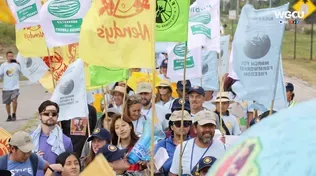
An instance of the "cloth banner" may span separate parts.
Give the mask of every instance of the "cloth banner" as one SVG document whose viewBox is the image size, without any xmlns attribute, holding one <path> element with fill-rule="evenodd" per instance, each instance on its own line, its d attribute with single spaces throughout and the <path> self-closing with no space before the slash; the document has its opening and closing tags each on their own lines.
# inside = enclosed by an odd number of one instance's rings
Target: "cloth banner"
<svg viewBox="0 0 316 176">
<path fill-rule="evenodd" d="M 54 87 L 52 79 L 57 83 L 70 64 L 77 60 L 79 57 L 78 47 L 78 43 L 74 43 L 66 46 L 60 47 L 55 47 L 50 53 L 50 57 L 46 56 L 42 58 L 48 67 L 51 68 L 52 72 L 48 72 L 44 75 L 40 81 L 40 82 L 44 88 L 50 92 L 53 92 L 54 88 Z M 100 86 L 91 86 L 90 81 L 89 65 L 86 62 L 84 65 L 84 69 L 86 88 L 90 90 L 100 88 Z M 53 72 L 53 77 L 52 75 Z"/>
<path fill-rule="evenodd" d="M 183 42 L 187 41 L 188 33 L 188 28 L 187 23 L 188 25 L 189 9 L 190 1 L 188 0 L 155 0 L 156 2 L 156 31 L 155 33 L 156 37 L 156 41 L 179 42 Z M 143 0 L 143 2 L 145 1 L 147 0 Z"/>
<path fill-rule="evenodd" d="M 220 41 L 221 47 L 220 57 L 221 59 L 221 73 L 220 71 L 221 77 L 226 73 L 228 73 L 228 64 L 229 48 L 229 44 L 230 36 L 228 35 L 224 35 L 226 36 L 221 36 L 221 43 Z"/>
<path fill-rule="evenodd" d="M 8 3 L 12 13 L 14 16 L 16 20 L 16 28 L 19 29 L 36 25 L 38 25 L 40 21 L 39 12 L 42 6 L 41 3 L 41 1 L 37 0 L 7 0 Z"/>
<path fill-rule="evenodd" d="M 193 3 L 190 7 L 189 30 L 188 35 L 188 48 L 190 49 L 202 46 L 206 46 L 209 51 L 215 51 L 220 52 L 220 0 L 198 0 Z"/>
<path fill-rule="evenodd" d="M 77 59 L 76 61 L 69 66 L 62 76 L 54 91 L 50 100 L 55 102 L 59 105 L 60 109 L 58 121 L 69 120 L 76 117 L 88 117 L 88 111 L 86 91 L 85 87 L 84 72 L 84 63 L 81 59 Z"/>
<path fill-rule="evenodd" d="M 210 90 L 217 91 L 219 86 L 218 75 L 218 64 L 217 53 L 214 51 L 208 51 L 206 48 L 202 49 L 202 77 L 190 80 L 193 87 L 194 86 L 201 86 L 206 90 Z"/>
<path fill-rule="evenodd" d="M 0 0 L 0 21 L 4 23 L 11 24 L 16 24 L 16 21 L 6 1 L 7 0 Z"/>
<path fill-rule="evenodd" d="M 21 29 L 16 29 L 16 45 L 21 55 L 25 57 L 40 57 L 47 56 L 48 54 L 46 42 L 44 36 L 44 34 L 40 25 L 36 25 L 34 26 L 28 27 Z"/>
<path fill-rule="evenodd" d="M 280 11 L 287 11 L 289 4 L 288 4 L 275 8 L 255 10 L 252 5 L 246 4 L 243 8 L 240 16 L 233 43 L 233 58 L 232 63 L 233 69 L 239 81 L 237 82 L 240 86 L 239 90 L 243 90 L 247 94 L 238 94 L 239 98 L 243 100 L 260 100 L 264 99 L 268 100 L 272 100 L 273 94 L 276 84 L 276 73 L 277 75 L 280 61 L 280 55 L 285 25 L 286 24 L 280 24 L 278 19 L 274 17 L 275 12 Z"/>
<path fill-rule="evenodd" d="M 1 127 L 0 128 L 0 157 L 6 154 L 9 154 L 9 140 L 12 136 L 11 134 Z"/>
<path fill-rule="evenodd" d="M 129 69 L 111 68 L 106 68 L 106 67 L 90 65 L 89 67 L 90 77 L 90 82 L 92 86 L 101 86 L 106 85 L 112 83 L 119 82 L 117 81 L 127 80 L 129 77 Z"/>
<path fill-rule="evenodd" d="M 155 26 L 154 19 L 155 13 L 154 4 L 157 0 L 142 0 L 142 3 L 138 3 L 141 1 L 117 1 L 116 4 L 103 1 L 92 1 L 92 6 L 83 20 L 82 27 L 80 34 L 80 43 L 79 41 L 80 57 L 89 64 L 107 67 L 120 68 L 148 68 L 152 69 L 154 66 L 154 34 Z"/>
<path fill-rule="evenodd" d="M 79 34 L 81 29 L 81 25 L 84 17 L 91 6 L 91 0 L 48 0 L 43 6 L 40 12 L 40 23 L 42 27 L 48 47 L 51 48 L 58 46 L 64 46 L 70 44 L 79 42 Z"/>
<path fill-rule="evenodd" d="M 186 44 L 184 43 L 177 43 L 169 53 L 168 56 L 168 60 L 167 77 L 169 77 L 172 82 L 183 80 L 184 68 L 184 64 L 185 50 Z M 192 79 L 202 77 L 202 68 L 201 57 L 202 51 L 201 47 L 200 47 L 189 50 L 187 50 L 186 63 L 186 79 Z"/>
<path fill-rule="evenodd" d="M 17 56 L 17 61 L 20 63 L 21 69 L 22 74 L 30 80 L 30 82 L 36 82 L 40 80 L 44 74 L 48 71 L 48 67 L 45 63 L 40 57 L 37 58 L 23 57 L 19 52 Z"/>
</svg>

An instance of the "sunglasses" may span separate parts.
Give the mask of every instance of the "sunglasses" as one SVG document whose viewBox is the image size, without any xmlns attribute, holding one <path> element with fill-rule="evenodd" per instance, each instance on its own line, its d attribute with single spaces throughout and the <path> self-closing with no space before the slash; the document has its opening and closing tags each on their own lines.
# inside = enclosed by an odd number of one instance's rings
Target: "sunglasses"
<svg viewBox="0 0 316 176">
<path fill-rule="evenodd" d="M 190 127 L 192 124 L 192 122 L 188 121 L 184 121 L 183 124 L 184 127 Z M 179 128 L 180 126 L 181 128 L 181 121 L 177 121 L 172 123 L 174 124 L 174 125 Z"/>
<path fill-rule="evenodd" d="M 168 89 L 168 87 L 160 86 L 159 85 L 158 89 Z"/>
<path fill-rule="evenodd" d="M 58 113 L 56 112 L 45 112 L 41 113 L 42 115 L 50 117 L 48 116 L 50 116 L 54 117 L 58 115 Z"/>
</svg>

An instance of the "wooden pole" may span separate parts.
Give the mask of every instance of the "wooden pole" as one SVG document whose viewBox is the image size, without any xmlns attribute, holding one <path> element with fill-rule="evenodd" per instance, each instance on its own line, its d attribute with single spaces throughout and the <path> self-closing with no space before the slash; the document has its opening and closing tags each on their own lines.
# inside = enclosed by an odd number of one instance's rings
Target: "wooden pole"
<svg viewBox="0 0 316 176">
<path fill-rule="evenodd" d="M 102 86 L 102 93 L 103 95 L 104 109 L 103 111 L 105 114 L 106 121 L 107 123 L 109 118 L 108 116 L 108 112 L 107 114 L 108 109 L 107 96 L 105 96 L 106 92 L 104 90 L 104 86 Z M 110 131 L 110 128 L 106 122 L 106 126 L 106 127 L 103 128 L 108 129 L 106 130 Z"/>
<path fill-rule="evenodd" d="M 121 133 L 122 124 L 123 118 L 123 111 L 125 106 L 126 100 L 125 102 L 127 91 L 127 80 L 125 80 L 125 89 L 123 97 L 122 111 L 121 116 L 120 128 L 119 133 Z M 120 143 L 120 135 L 122 134 L 118 135 L 117 147 Z"/>
<path fill-rule="evenodd" d="M 313 56 L 313 40 L 314 28 L 314 24 L 312 21 L 311 28 L 311 42 L 310 47 L 311 45 L 310 54 L 310 60 L 312 60 Z"/>
<path fill-rule="evenodd" d="M 53 70 L 51 58 L 49 48 L 47 48 L 48 57 L 49 67 L 50 72 L 52 77 L 53 85 L 54 90 L 56 86 L 56 83 L 54 77 L 54 71 Z"/>
<path fill-rule="evenodd" d="M 221 71 L 222 73 L 222 61 L 220 57 L 220 53 L 217 53 L 217 57 L 220 63 L 219 64 L 218 70 L 219 80 L 219 94 L 221 98 L 223 91 L 223 77 Z M 219 108 L 220 110 L 219 115 L 220 113 L 219 119 L 220 123 L 219 121 L 220 126 L 219 130 L 221 131 L 223 137 L 226 134 L 223 128 L 222 123 L 222 102 L 220 97 L 219 103 L 220 107 Z"/>
<path fill-rule="evenodd" d="M 295 24 L 295 26 L 294 30 L 295 28 L 294 33 L 294 61 L 296 58 L 296 48 L 297 34 L 297 24 Z"/>
<path fill-rule="evenodd" d="M 183 132 L 184 124 L 184 112 L 185 96 L 186 92 L 185 88 L 186 80 L 186 67 L 187 53 L 188 51 L 187 46 L 187 42 L 185 42 L 184 60 L 183 81 L 183 87 L 184 85 L 183 89 L 182 94 L 183 92 L 182 99 L 182 108 L 181 125 L 181 132 Z M 182 175 L 182 158 L 183 152 L 184 152 L 182 148 L 183 148 L 183 135 L 180 135 L 180 152 L 179 169 L 179 174 L 177 175 Z"/>
</svg>

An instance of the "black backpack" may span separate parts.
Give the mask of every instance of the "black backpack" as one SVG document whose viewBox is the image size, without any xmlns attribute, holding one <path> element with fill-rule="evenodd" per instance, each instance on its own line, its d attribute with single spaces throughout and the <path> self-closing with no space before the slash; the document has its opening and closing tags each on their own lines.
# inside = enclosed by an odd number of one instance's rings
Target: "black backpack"
<svg viewBox="0 0 316 176">
<path fill-rule="evenodd" d="M 33 153 L 30 156 L 30 161 L 32 166 L 33 174 L 35 176 L 36 176 L 37 172 L 38 164 L 38 158 L 37 154 Z M 8 155 L 1 156 L 0 159 L 0 170 L 7 170 L 8 156 L 10 155 L 6 154 Z"/>
</svg>

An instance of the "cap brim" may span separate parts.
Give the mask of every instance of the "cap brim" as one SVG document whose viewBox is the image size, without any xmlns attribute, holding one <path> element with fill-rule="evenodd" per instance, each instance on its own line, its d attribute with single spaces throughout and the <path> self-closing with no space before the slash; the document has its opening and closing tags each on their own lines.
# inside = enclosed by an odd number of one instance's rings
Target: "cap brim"
<svg viewBox="0 0 316 176">
<path fill-rule="evenodd" d="M 137 93 L 137 94 L 144 93 L 151 93 L 153 91 L 148 89 L 146 90 L 142 90 L 138 92 Z"/>
<path fill-rule="evenodd" d="M 235 102 L 236 101 L 230 100 L 222 100 L 221 102 L 228 102 L 231 104 Z M 211 103 L 214 104 L 215 104 L 220 102 L 219 100 L 216 100 Z"/>
<path fill-rule="evenodd" d="M 158 85 L 158 86 L 155 87 L 171 87 L 171 85 L 161 84 Z"/>
<path fill-rule="evenodd" d="M 184 118 L 183 121 L 189 121 L 193 122 L 193 120 L 192 119 Z M 177 121 L 181 121 L 181 117 L 180 119 L 171 120 L 170 118 L 170 121 L 175 121 L 173 122 Z"/>
<path fill-rule="evenodd" d="M 97 138 L 101 140 L 107 140 L 99 135 L 92 134 L 87 140 L 89 142 L 93 140 L 93 138 Z"/>
<path fill-rule="evenodd" d="M 119 160 L 123 158 L 124 158 L 124 157 L 128 150 L 126 149 L 121 149 L 117 151 L 116 150 L 115 154 L 112 155 L 111 159 L 106 159 L 109 161 L 107 162 L 111 162 Z"/>
<path fill-rule="evenodd" d="M 23 146 L 19 147 L 18 147 L 23 153 L 27 153 L 32 151 L 34 148 L 34 147 L 33 143 L 29 143 Z"/>
<path fill-rule="evenodd" d="M 123 92 L 116 90 L 112 90 L 111 93 L 112 94 L 116 92 L 120 93 L 124 95 L 124 92 Z"/>
<path fill-rule="evenodd" d="M 205 119 L 203 120 L 199 120 L 198 123 L 200 125 L 210 124 L 214 124 L 216 127 L 216 121 L 214 120 L 209 119 Z"/>
</svg>

